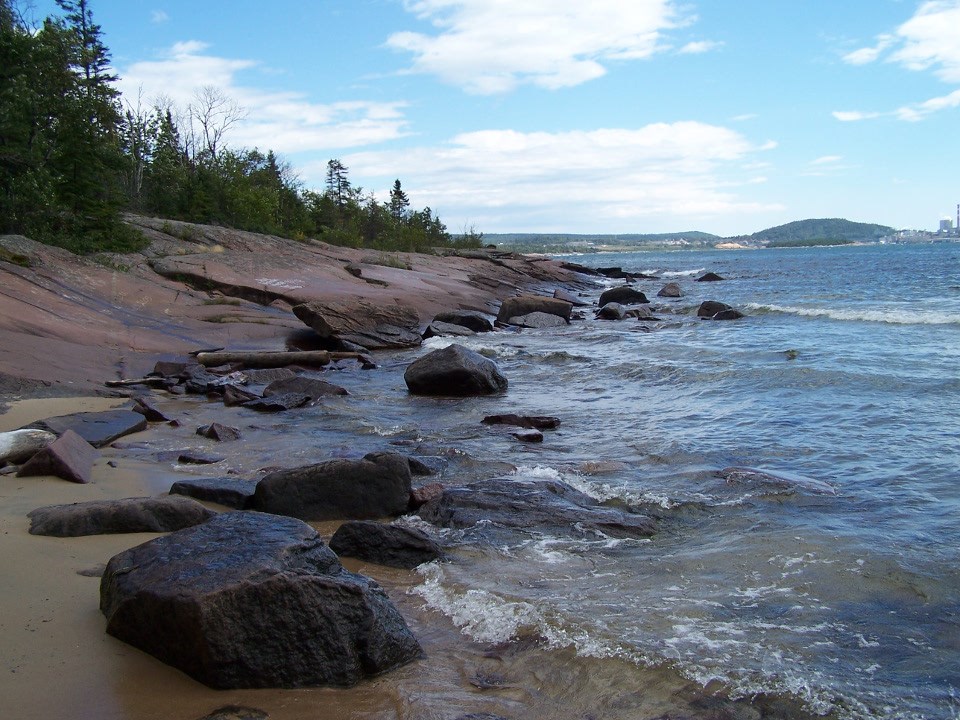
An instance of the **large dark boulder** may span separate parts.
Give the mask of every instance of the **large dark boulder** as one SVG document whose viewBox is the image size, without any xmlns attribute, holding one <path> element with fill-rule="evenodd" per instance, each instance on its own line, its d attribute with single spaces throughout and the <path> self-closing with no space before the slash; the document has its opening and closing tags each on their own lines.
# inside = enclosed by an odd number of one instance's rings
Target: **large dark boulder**
<svg viewBox="0 0 960 720">
<path fill-rule="evenodd" d="M 645 515 L 631 513 L 604 506 L 594 499 L 561 482 L 553 481 L 522 481 L 500 478 L 460 487 L 445 488 L 441 496 L 430 501 L 419 508 L 418 513 L 422 519 L 440 526 L 458 528 L 470 527 L 482 522 L 489 522 L 496 526 L 518 530 L 540 528 L 569 533 L 587 531 L 598 531 L 612 537 L 647 537 L 655 533 L 656 527 L 654 521 Z"/>
<path fill-rule="evenodd" d="M 713 272 L 707 272 L 694 280 L 697 282 L 715 282 L 722 281 L 725 279 L 717 274 Z"/>
<path fill-rule="evenodd" d="M 411 569 L 421 564 L 442 558 L 444 554 L 439 545 L 425 533 L 417 529 L 396 525 L 388 525 L 372 521 L 351 521 L 342 524 L 334 534 L 329 543 L 330 548 L 340 556 L 350 557 L 386 566 Z"/>
<path fill-rule="evenodd" d="M 454 344 L 442 349 L 431 352 L 410 364 L 404 374 L 404 379 L 410 392 L 419 395 L 448 396 L 462 396 L 485 395 L 503 392 L 507 389 L 508 381 L 493 361 L 477 353 L 462 346 Z"/>
<path fill-rule="evenodd" d="M 250 504 L 250 508 L 280 515 L 286 515 L 304 520 L 371 519 L 403 514 L 408 506 L 412 480 L 408 458 L 392 453 L 367 454 L 362 460 L 335 459 L 304 467 L 282 470 L 268 474 L 258 483 Z"/>
<path fill-rule="evenodd" d="M 130 498 L 115 500 L 100 500 L 37 508 L 28 514 L 31 521 L 30 533 L 36 535 L 71 537 L 106 534 L 149 532 L 168 532 L 190 527 L 205 522 L 217 514 L 193 499 L 177 496 L 160 496 L 158 497 Z"/>
<path fill-rule="evenodd" d="M 550 297 L 531 295 L 521 295 L 504 300 L 498 312 L 497 323 L 508 323 L 510 318 L 526 315 L 536 312 L 541 312 L 555 315 L 569 321 L 573 307 L 572 303 Z"/>
<path fill-rule="evenodd" d="M 376 582 L 344 570 L 338 559 L 311 527 L 295 519 L 248 512 L 223 513 L 207 523 L 147 542 L 111 558 L 100 582 L 100 608 L 107 619 L 107 632 L 173 666 L 206 685 L 217 688 L 348 686 L 419 658 L 422 650 L 399 613 Z"/>
<path fill-rule="evenodd" d="M 649 301 L 644 293 L 628 286 L 621 286 L 604 291 L 599 298 L 598 304 L 601 308 L 608 303 L 615 302 L 623 305 L 642 304 L 648 303 Z"/>
<path fill-rule="evenodd" d="M 716 301 L 703 301 L 699 307 L 697 313 L 698 317 L 717 320 L 730 320 L 743 318 L 745 316 L 741 312 L 724 303 Z"/>
<path fill-rule="evenodd" d="M 378 349 L 403 348 L 420 346 L 422 340 L 419 330 L 419 316 L 415 310 L 402 304 L 374 304 L 362 301 L 353 303 L 334 303 L 312 302 L 297 305 L 292 309 L 296 317 L 314 330 L 324 339 L 333 338 L 371 350 Z"/>
<path fill-rule="evenodd" d="M 439 322 L 462 326 L 476 332 L 489 332 L 493 330 L 493 326 L 491 322 L 485 314 L 478 311 L 464 310 L 458 310 L 456 311 L 449 311 L 440 313 L 434 317 L 434 322 Z"/>
</svg>

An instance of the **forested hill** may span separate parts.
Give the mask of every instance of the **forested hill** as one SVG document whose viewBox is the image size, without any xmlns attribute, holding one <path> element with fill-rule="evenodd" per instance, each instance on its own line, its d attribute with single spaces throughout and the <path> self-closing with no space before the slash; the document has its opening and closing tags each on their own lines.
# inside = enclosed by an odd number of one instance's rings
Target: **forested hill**
<svg viewBox="0 0 960 720">
<path fill-rule="evenodd" d="M 777 246 L 816 244 L 836 244 L 858 242 L 871 242 L 896 232 L 894 228 L 880 225 L 854 222 L 845 219 L 831 218 L 829 219 L 811 219 L 796 221 L 757 232 L 738 240 L 747 240 L 758 245 Z"/>
</svg>

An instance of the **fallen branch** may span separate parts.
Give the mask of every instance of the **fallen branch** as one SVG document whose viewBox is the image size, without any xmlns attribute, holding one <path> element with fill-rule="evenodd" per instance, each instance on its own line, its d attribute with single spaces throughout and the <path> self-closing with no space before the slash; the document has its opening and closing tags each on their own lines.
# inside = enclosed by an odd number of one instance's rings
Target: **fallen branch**
<svg viewBox="0 0 960 720">
<path fill-rule="evenodd" d="M 112 380 L 108 380 L 104 382 L 107 387 L 121 387 L 141 385 L 145 385 L 153 387 L 164 387 L 167 383 L 167 379 L 160 377 L 145 377 L 143 378 Z"/>
</svg>

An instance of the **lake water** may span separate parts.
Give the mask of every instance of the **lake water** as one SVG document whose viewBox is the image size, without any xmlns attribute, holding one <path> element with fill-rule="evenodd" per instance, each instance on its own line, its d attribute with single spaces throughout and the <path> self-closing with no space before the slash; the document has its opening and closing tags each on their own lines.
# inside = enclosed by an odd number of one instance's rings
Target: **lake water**
<svg viewBox="0 0 960 720">
<path fill-rule="evenodd" d="M 634 254 L 576 256 L 575 262 L 655 274 L 661 279 L 638 281 L 659 321 L 596 321 L 590 308 L 566 328 L 478 335 L 460 342 L 494 359 L 511 382 L 505 396 L 463 399 L 410 397 L 401 377 L 412 357 L 450 342 L 433 338 L 420 351 L 379 355 L 377 371 L 329 370 L 323 376 L 352 392 L 317 407 L 270 417 L 239 409 L 220 421 L 245 428 L 243 456 L 230 460 L 241 474 L 269 465 L 288 466 L 393 447 L 433 463 L 445 484 L 494 477 L 561 480 L 597 498 L 655 516 L 661 530 L 649 540 L 620 540 L 575 530 L 558 536 L 535 530 L 505 534 L 485 525 L 459 530 L 429 529 L 453 548 L 451 562 L 422 566 L 407 584 L 402 605 L 423 632 L 442 614 L 452 634 L 432 644 L 473 643 L 487 654 L 458 656 L 463 667 L 450 687 L 443 661 L 402 669 L 365 689 L 392 706 L 355 717 L 457 717 L 460 712 L 484 710 L 512 718 L 803 717 L 811 714 L 839 718 L 957 718 L 960 707 L 960 244 Z M 504 412 L 556 415 L 563 423 L 539 444 L 528 444 L 479 423 L 485 415 Z M 705 299 L 726 302 L 747 314 L 737 321 L 700 321 L 695 309 Z M 729 466 L 760 468 L 782 479 L 757 483 L 747 475 L 721 476 Z M 680 283 L 684 297 L 664 300 L 655 295 L 667 280 Z M 707 270 L 721 274 L 723 282 L 693 282 Z M 615 280 L 584 291 L 591 302 Z"/>
</svg>

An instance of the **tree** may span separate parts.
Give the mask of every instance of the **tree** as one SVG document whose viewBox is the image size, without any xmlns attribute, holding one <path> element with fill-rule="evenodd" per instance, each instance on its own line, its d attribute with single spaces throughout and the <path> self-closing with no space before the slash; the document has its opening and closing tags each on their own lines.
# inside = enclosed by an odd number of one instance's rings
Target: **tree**
<svg viewBox="0 0 960 720">
<path fill-rule="evenodd" d="M 191 122 L 191 127 L 196 136 L 194 140 L 194 152 L 205 153 L 215 162 L 224 136 L 231 127 L 245 118 L 246 112 L 238 103 L 221 90 L 213 86 L 204 86 L 195 93 L 193 102 L 188 105 L 187 112 Z"/>
<path fill-rule="evenodd" d="M 398 222 L 406 221 L 409 210 L 410 202 L 406 193 L 402 190 L 400 180 L 396 179 L 393 187 L 390 192 L 390 201 L 389 206 L 392 217 Z"/>
<path fill-rule="evenodd" d="M 339 209 L 343 209 L 347 201 L 352 195 L 352 190 L 350 182 L 348 178 L 348 168 L 338 159 L 330 159 L 327 165 L 327 174 L 326 179 L 327 193 L 331 195 Z"/>
</svg>

